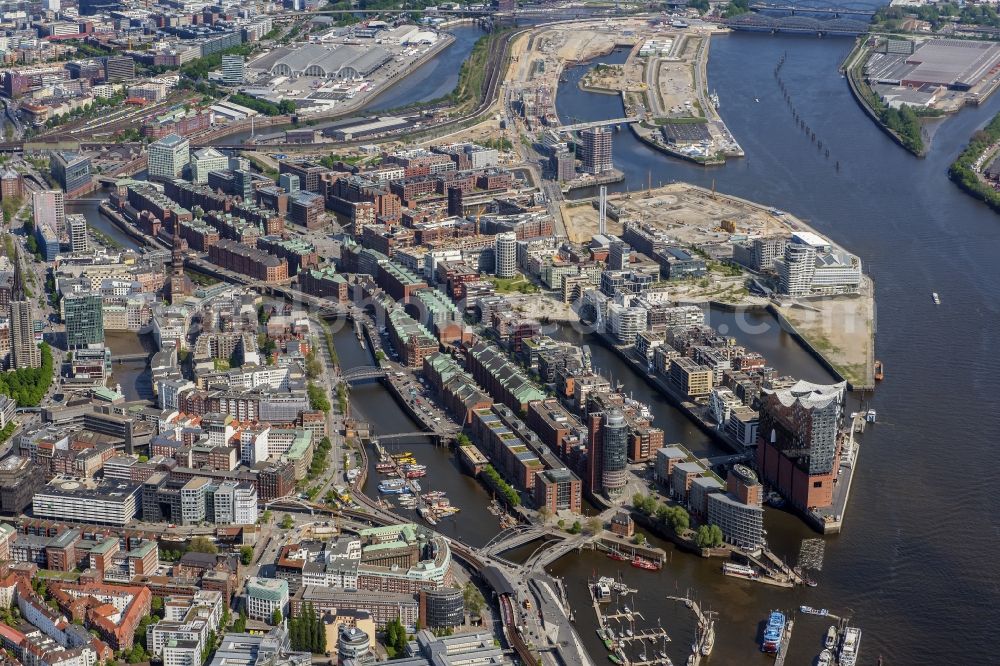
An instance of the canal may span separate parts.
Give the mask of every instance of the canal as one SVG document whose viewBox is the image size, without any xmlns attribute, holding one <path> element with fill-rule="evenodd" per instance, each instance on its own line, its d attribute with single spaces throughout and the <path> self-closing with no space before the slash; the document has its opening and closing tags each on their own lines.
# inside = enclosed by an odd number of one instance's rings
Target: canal
<svg viewBox="0 0 1000 666">
<path fill-rule="evenodd" d="M 483 545 L 499 528 L 498 518 L 487 511 L 491 498 L 484 488 L 472 477 L 462 471 L 456 456 L 450 448 L 434 446 L 427 437 L 409 437 L 402 439 L 386 440 L 386 449 L 393 453 L 412 452 L 419 463 L 427 466 L 427 475 L 419 480 L 423 491 L 444 491 L 453 505 L 459 507 L 460 512 L 444 519 L 434 528 L 443 533 L 461 539 L 473 545 Z M 397 403 L 391 394 L 376 379 L 351 385 L 350 399 L 352 411 L 359 418 L 370 423 L 376 435 L 419 432 L 421 428 Z M 334 329 L 334 343 L 341 366 L 345 369 L 374 364 L 368 350 L 363 350 L 349 325 Z M 383 477 L 374 468 L 378 457 L 369 449 L 369 473 L 363 490 L 370 498 L 379 499 L 377 485 Z M 416 522 L 422 522 L 414 511 L 400 507 L 389 497 L 394 512 L 410 517 Z"/>
</svg>

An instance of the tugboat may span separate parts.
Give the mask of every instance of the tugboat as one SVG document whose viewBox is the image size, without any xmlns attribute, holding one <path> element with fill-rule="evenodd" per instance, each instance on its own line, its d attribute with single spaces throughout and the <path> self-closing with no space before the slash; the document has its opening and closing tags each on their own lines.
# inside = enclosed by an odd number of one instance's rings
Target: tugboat
<svg viewBox="0 0 1000 666">
<path fill-rule="evenodd" d="M 884 366 L 881 360 L 876 360 L 874 364 L 874 380 L 880 381 L 884 379 Z"/>
</svg>

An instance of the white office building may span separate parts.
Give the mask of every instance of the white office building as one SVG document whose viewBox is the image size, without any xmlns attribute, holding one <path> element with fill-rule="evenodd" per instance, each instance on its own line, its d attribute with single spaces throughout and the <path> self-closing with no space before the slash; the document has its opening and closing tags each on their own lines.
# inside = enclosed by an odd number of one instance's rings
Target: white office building
<svg viewBox="0 0 1000 666">
<path fill-rule="evenodd" d="M 214 171 L 223 171 L 228 168 L 229 158 L 210 146 L 196 151 L 191 154 L 191 168 L 192 182 L 200 184 L 204 184 L 208 182 L 208 173 Z"/>
<path fill-rule="evenodd" d="M 723 387 L 715 387 L 709 396 L 709 412 L 711 416 L 719 426 L 726 426 L 734 409 L 744 406 L 742 402 L 730 389 Z"/>
<path fill-rule="evenodd" d="M 165 597 L 164 602 L 164 619 L 147 629 L 147 643 L 149 651 L 155 660 L 161 660 L 166 663 L 167 655 L 176 650 L 173 657 L 181 666 L 187 666 L 184 662 L 185 656 L 191 646 L 187 642 L 194 643 L 195 654 L 199 655 L 196 665 L 201 663 L 200 656 L 212 632 L 218 629 L 222 616 L 223 602 L 221 593 L 213 590 L 199 590 L 192 596 Z"/>
<path fill-rule="evenodd" d="M 36 227 L 43 225 L 54 231 L 57 237 L 63 233 L 66 221 L 65 212 L 65 193 L 61 190 L 45 190 L 32 192 L 32 198 L 33 220 Z"/>
<path fill-rule="evenodd" d="M 244 83 L 245 79 L 245 60 L 243 56 L 235 55 L 223 55 L 221 61 L 222 80 L 225 85 L 240 85 Z"/>
<path fill-rule="evenodd" d="M 288 584 L 286 580 L 257 577 L 251 577 L 246 584 L 247 615 L 252 619 L 264 621 L 269 621 L 275 610 L 280 611 L 283 617 L 288 617 L 289 591 Z"/>
<path fill-rule="evenodd" d="M 85 216 L 78 214 L 71 214 L 66 217 L 69 235 L 71 251 L 73 253 L 87 253 L 88 247 L 87 226 Z"/>
<path fill-rule="evenodd" d="M 825 240 L 821 243 L 811 237 L 820 238 L 813 234 L 809 234 L 807 239 L 813 242 L 799 242 L 798 235 L 786 245 L 783 257 L 773 262 L 779 278 L 779 291 L 790 296 L 825 295 L 856 292 L 860 287 L 862 279 L 862 266 L 860 258 L 830 246 Z"/>
<path fill-rule="evenodd" d="M 200 523 L 206 519 L 206 494 L 210 483 L 209 479 L 202 477 L 196 477 L 189 480 L 180 490 L 181 520 L 183 525 L 190 525 Z"/>
<path fill-rule="evenodd" d="M 515 277 L 517 273 L 517 237 L 515 232 L 506 232 L 495 235 L 495 273 L 496 277 L 509 279 Z"/>
<path fill-rule="evenodd" d="M 171 134 L 149 145 L 148 150 L 148 175 L 150 179 L 172 180 L 181 176 L 184 169 L 190 162 L 190 145 L 187 139 L 176 134 Z"/>
<path fill-rule="evenodd" d="M 269 456 L 269 445 L 270 425 L 264 425 L 254 428 L 248 428 L 240 431 L 241 463 L 251 466 L 267 460 Z"/>
<path fill-rule="evenodd" d="M 164 646 L 162 652 L 162 660 L 163 666 L 200 666 L 201 662 L 200 646 L 198 642 L 193 640 L 177 639 L 170 639 Z"/>
<path fill-rule="evenodd" d="M 213 500 L 212 505 L 215 523 L 222 525 L 254 525 L 258 518 L 258 497 L 256 489 L 252 484 L 233 481 L 223 481 L 217 486 L 212 494 Z"/>
<path fill-rule="evenodd" d="M 141 495 L 141 486 L 127 481 L 115 480 L 94 481 L 61 476 L 57 476 L 32 497 L 32 512 L 35 517 L 82 523 L 93 523 L 122 526 L 129 524 L 135 518 Z"/>
<path fill-rule="evenodd" d="M 639 333 L 646 330 L 647 322 L 647 310 L 640 306 L 632 306 L 619 302 L 612 302 L 608 304 L 607 321 L 607 329 L 620 343 L 629 345 L 634 344 Z"/>
</svg>

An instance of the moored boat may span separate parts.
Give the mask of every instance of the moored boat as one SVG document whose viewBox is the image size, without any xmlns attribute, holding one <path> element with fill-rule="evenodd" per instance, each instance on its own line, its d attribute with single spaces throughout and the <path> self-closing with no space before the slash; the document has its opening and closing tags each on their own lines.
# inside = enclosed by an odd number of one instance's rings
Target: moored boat
<svg viewBox="0 0 1000 666">
<path fill-rule="evenodd" d="M 401 494 L 410 492 L 402 479 L 390 479 L 380 483 L 378 487 L 379 493 L 390 494 Z"/>
<path fill-rule="evenodd" d="M 874 364 L 874 380 L 880 381 L 884 379 L 884 365 L 882 361 L 876 360 Z"/>
<path fill-rule="evenodd" d="M 662 567 L 658 562 L 637 556 L 635 556 L 631 561 L 632 566 L 646 570 L 656 571 Z"/>
<path fill-rule="evenodd" d="M 630 559 L 627 555 L 616 550 L 611 550 L 613 551 L 608 552 L 607 557 L 614 560 L 622 561 L 626 561 Z"/>
<path fill-rule="evenodd" d="M 784 614 L 778 611 L 772 611 L 769 616 L 768 621 L 763 633 L 761 644 L 761 650 L 770 654 L 778 654 L 784 637 L 784 632 L 786 621 Z"/>
<path fill-rule="evenodd" d="M 854 666 L 857 662 L 858 655 L 861 636 L 861 629 L 852 627 L 847 627 L 844 632 L 844 636 L 842 642 L 839 655 L 839 662 L 841 666 Z"/>
<path fill-rule="evenodd" d="M 817 666 L 832 666 L 833 662 L 833 655 L 829 650 L 825 649 L 820 653 L 816 662 Z"/>
<path fill-rule="evenodd" d="M 835 647 L 837 638 L 837 630 L 835 625 L 831 625 L 828 629 L 825 638 L 824 643 L 824 647 L 829 650 L 833 649 Z"/>
</svg>

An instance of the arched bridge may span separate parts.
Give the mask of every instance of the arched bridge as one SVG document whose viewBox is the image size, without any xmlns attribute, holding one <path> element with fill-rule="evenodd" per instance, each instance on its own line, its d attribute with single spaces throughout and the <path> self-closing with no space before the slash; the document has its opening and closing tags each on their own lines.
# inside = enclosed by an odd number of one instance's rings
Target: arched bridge
<svg viewBox="0 0 1000 666">
<path fill-rule="evenodd" d="M 387 371 L 381 367 L 375 366 L 358 366 L 341 373 L 340 379 L 348 383 L 370 379 L 382 378 L 387 376 Z"/>
<path fill-rule="evenodd" d="M 777 12 L 786 12 L 790 14 L 811 14 L 841 17 L 853 16 L 860 17 L 872 17 L 876 11 L 874 6 L 858 2 L 846 2 L 840 3 L 823 0 L 758 0 L 748 5 L 752 11 Z"/>
</svg>

